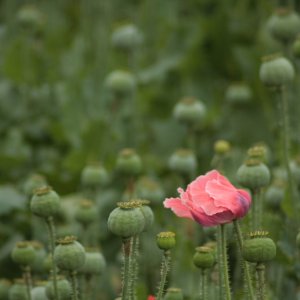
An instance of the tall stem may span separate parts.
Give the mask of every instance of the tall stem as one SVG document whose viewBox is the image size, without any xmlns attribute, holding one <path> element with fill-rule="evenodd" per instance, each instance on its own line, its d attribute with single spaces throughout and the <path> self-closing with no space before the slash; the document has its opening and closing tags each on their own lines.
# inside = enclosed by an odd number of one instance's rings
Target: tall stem
<svg viewBox="0 0 300 300">
<path fill-rule="evenodd" d="M 162 300 L 163 298 L 164 290 L 166 282 L 167 275 L 170 268 L 170 264 L 171 260 L 170 251 L 164 251 L 162 262 L 161 271 L 161 278 L 157 295 L 156 300 Z"/>
<path fill-rule="evenodd" d="M 72 286 L 72 300 L 79 300 L 78 293 L 78 286 L 76 274 L 77 274 L 76 271 L 74 271 L 70 274 Z"/>
<path fill-rule="evenodd" d="M 222 244 L 221 237 L 222 233 L 221 230 L 221 226 L 217 226 L 217 254 L 218 258 L 217 262 L 218 270 L 218 282 L 219 296 L 219 300 L 222 300 L 223 298 L 223 286 L 224 278 L 222 270 L 223 270 L 223 266 L 222 249 Z"/>
<path fill-rule="evenodd" d="M 201 298 L 199 299 L 204 300 L 208 299 L 207 298 L 206 283 L 206 271 L 207 270 L 203 269 L 201 271 Z"/>
<path fill-rule="evenodd" d="M 263 205 L 261 197 L 261 189 L 253 189 L 252 192 L 253 197 L 252 206 L 253 207 L 252 212 L 252 231 L 257 230 L 261 228 L 262 215 Z"/>
<path fill-rule="evenodd" d="M 138 276 L 138 263 L 137 258 L 138 260 L 139 242 L 139 236 L 137 235 L 132 238 L 132 247 L 131 266 L 131 272 L 130 272 L 132 276 L 130 286 L 131 284 L 130 290 L 132 299 L 135 299 L 136 297 L 135 293 L 136 283 Z"/>
<path fill-rule="evenodd" d="M 252 284 L 250 273 L 249 264 L 243 259 L 242 261 L 243 265 L 245 278 L 248 294 L 248 295 L 251 300 L 255 300 L 255 298 L 253 289 Z M 243 239 L 241 231 L 239 224 L 237 220 L 235 220 L 233 221 L 235 232 L 236 232 L 238 248 L 239 248 L 240 254 L 242 253 L 243 241 Z"/>
<path fill-rule="evenodd" d="M 226 236 L 226 231 L 225 224 L 222 224 L 220 225 L 221 229 L 221 241 L 222 257 L 223 261 L 222 265 L 223 269 L 221 271 L 223 272 L 224 284 L 225 293 L 226 297 L 225 299 L 227 300 L 231 300 L 231 295 L 229 278 L 228 265 L 227 253 Z"/>
<path fill-rule="evenodd" d="M 32 282 L 31 275 L 31 271 L 29 266 L 25 266 L 27 267 L 24 267 L 23 272 L 23 277 L 26 284 L 28 300 L 31 300 L 32 299 L 31 294 Z"/>
<path fill-rule="evenodd" d="M 260 263 L 257 263 L 256 267 L 257 283 L 257 300 L 263 300 L 265 299 L 264 290 L 264 276 L 265 268 L 264 264 Z"/>
<path fill-rule="evenodd" d="M 56 236 L 54 223 L 52 215 L 46 219 L 46 224 L 48 229 L 49 237 L 50 253 L 51 257 L 52 269 L 53 280 L 54 292 L 54 296 L 55 300 L 59 300 L 58 296 L 57 283 L 57 270 L 56 266 L 54 262 L 54 253 Z"/>
<path fill-rule="evenodd" d="M 122 285 L 122 300 L 129 300 L 130 280 L 130 265 L 131 245 L 131 239 L 124 239 L 123 242 L 123 249 L 124 261 Z"/>
</svg>

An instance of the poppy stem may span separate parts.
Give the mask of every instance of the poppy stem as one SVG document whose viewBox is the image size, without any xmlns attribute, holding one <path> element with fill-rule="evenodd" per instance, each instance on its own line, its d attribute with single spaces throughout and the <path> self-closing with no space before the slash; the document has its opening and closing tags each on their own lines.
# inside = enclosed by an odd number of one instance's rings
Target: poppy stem
<svg viewBox="0 0 300 300">
<path fill-rule="evenodd" d="M 161 270 L 161 279 L 160 281 L 159 288 L 156 299 L 158 300 L 162 300 L 163 298 L 164 291 L 167 277 L 168 272 L 170 268 L 170 264 L 171 260 L 170 251 L 168 250 L 166 251 L 164 251 L 162 263 Z"/>
<path fill-rule="evenodd" d="M 129 299 L 130 285 L 130 263 L 131 259 L 130 258 L 132 250 L 131 239 L 124 239 L 122 243 L 123 244 L 123 248 L 124 262 L 123 269 L 122 288 L 122 300 L 127 300 Z"/>
<path fill-rule="evenodd" d="M 243 270 L 244 268 L 244 273 L 247 289 L 248 295 L 251 300 L 255 300 L 255 298 L 252 285 L 250 273 L 249 264 L 243 259 L 242 258 Z M 236 232 L 237 242 L 240 253 L 241 254 L 242 253 L 243 241 L 242 233 L 240 228 L 239 224 L 240 223 L 236 220 L 233 221 L 235 232 Z"/>
<path fill-rule="evenodd" d="M 224 282 L 222 270 L 223 269 L 222 264 L 223 261 L 222 256 L 222 249 L 221 244 L 222 246 L 221 235 L 222 235 L 221 230 L 221 226 L 217 226 L 217 244 L 218 268 L 218 284 L 219 300 L 223 299 L 223 280 Z"/>
<path fill-rule="evenodd" d="M 264 278 L 265 268 L 264 264 L 260 263 L 257 263 L 256 268 L 257 286 L 257 300 L 263 300 L 265 299 L 264 290 Z"/>
<path fill-rule="evenodd" d="M 226 236 L 226 231 L 225 224 L 222 224 L 220 225 L 221 229 L 221 242 L 222 260 L 223 260 L 222 265 L 223 278 L 224 280 L 223 285 L 225 290 L 226 300 L 231 300 L 231 295 L 229 278 L 228 265 L 227 253 Z"/>
<path fill-rule="evenodd" d="M 201 298 L 199 299 L 203 300 L 207 299 L 206 284 L 206 278 L 207 278 L 206 274 L 206 270 L 204 269 L 202 269 L 201 272 Z"/>
</svg>

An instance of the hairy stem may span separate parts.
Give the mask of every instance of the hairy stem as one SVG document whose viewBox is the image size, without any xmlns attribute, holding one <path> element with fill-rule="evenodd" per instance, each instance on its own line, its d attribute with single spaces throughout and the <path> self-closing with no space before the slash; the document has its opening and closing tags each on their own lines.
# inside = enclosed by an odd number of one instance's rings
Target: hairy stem
<svg viewBox="0 0 300 300">
<path fill-rule="evenodd" d="M 131 239 L 124 239 L 123 242 L 123 250 L 124 260 L 122 284 L 122 300 L 129 300 L 130 284 L 130 256 L 132 251 L 131 246 Z"/>
<path fill-rule="evenodd" d="M 163 298 L 164 291 L 167 277 L 168 272 L 170 268 L 170 264 L 171 260 L 170 251 L 164 251 L 161 268 L 161 278 L 157 295 L 156 300 L 162 300 Z"/>
<path fill-rule="evenodd" d="M 25 266 L 23 269 L 23 277 L 26 285 L 28 300 L 31 300 L 32 299 L 31 295 L 32 281 L 31 275 L 31 271 L 29 266 Z"/>
<path fill-rule="evenodd" d="M 52 273 L 54 292 L 54 298 L 55 300 L 59 300 L 57 286 L 57 270 L 56 266 L 54 262 L 54 256 L 55 242 L 56 238 L 55 227 L 53 219 L 51 216 L 46 219 L 46 224 L 48 229 L 49 237 L 50 254 L 51 258 L 52 268 Z"/>
<path fill-rule="evenodd" d="M 243 258 L 242 261 L 244 272 L 246 284 L 247 288 L 248 296 L 251 300 L 255 300 L 255 298 L 252 283 L 250 274 L 250 270 L 249 265 Z M 237 242 L 240 253 L 241 255 L 242 251 L 243 243 L 243 239 L 241 231 L 239 224 L 237 220 L 235 220 L 233 221 L 235 232 L 236 232 Z"/>
<path fill-rule="evenodd" d="M 222 248 L 221 245 L 222 245 L 221 236 L 222 235 L 221 230 L 221 226 L 217 226 L 217 254 L 218 280 L 219 299 L 220 300 L 224 299 L 223 298 L 223 285 L 224 279 L 222 270 L 223 268 Z"/>
<path fill-rule="evenodd" d="M 201 295 L 200 299 L 202 300 L 206 300 L 207 298 L 206 280 L 207 279 L 206 275 L 206 271 L 207 270 L 203 269 L 201 271 Z"/>
<path fill-rule="evenodd" d="M 253 189 L 251 192 L 253 196 L 252 207 L 253 207 L 252 212 L 252 216 L 251 214 L 252 220 L 252 231 L 257 230 L 261 228 L 262 215 L 263 205 L 261 195 L 261 189 Z"/>
<path fill-rule="evenodd" d="M 265 299 L 264 288 L 264 276 L 265 268 L 264 264 L 260 263 L 257 263 L 256 267 L 257 287 L 257 300 L 263 300 Z"/>
<path fill-rule="evenodd" d="M 139 243 L 139 239 L 138 235 L 137 235 L 132 238 L 132 247 L 131 266 L 131 272 L 130 272 L 132 276 L 130 284 L 130 290 L 132 299 L 135 299 L 136 297 L 135 291 L 136 287 L 136 283 L 138 276 L 138 259 Z"/>
<path fill-rule="evenodd" d="M 72 300 L 79 300 L 78 293 L 78 287 L 77 278 L 76 274 L 77 275 L 76 271 L 74 271 L 70 273 L 70 276 L 72 288 Z"/>
<path fill-rule="evenodd" d="M 223 278 L 224 280 L 223 285 L 225 292 L 226 300 L 231 300 L 231 295 L 229 278 L 228 265 L 227 254 L 226 235 L 226 231 L 225 224 L 222 224 L 220 225 L 221 229 L 221 242 L 222 260 L 223 260 L 222 265 L 222 269 L 219 271 L 223 272 Z"/>
</svg>

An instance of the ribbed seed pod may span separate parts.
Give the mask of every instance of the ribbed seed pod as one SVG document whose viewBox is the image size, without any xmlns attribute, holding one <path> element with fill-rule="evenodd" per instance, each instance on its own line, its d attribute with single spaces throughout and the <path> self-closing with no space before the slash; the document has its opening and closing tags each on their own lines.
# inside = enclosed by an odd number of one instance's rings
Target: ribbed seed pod
<svg viewBox="0 0 300 300">
<path fill-rule="evenodd" d="M 91 163 L 84 167 L 82 171 L 81 176 L 81 182 L 83 186 L 88 187 L 92 187 L 92 188 L 96 187 L 105 186 L 108 182 L 108 177 L 109 177 L 106 169 L 99 163 Z"/>
<path fill-rule="evenodd" d="M 262 263 L 267 262 L 275 258 L 276 254 L 276 246 L 273 240 L 267 237 L 266 238 L 267 233 L 262 231 L 258 231 L 251 234 L 250 235 L 250 239 L 246 239 L 244 242 L 242 252 L 243 257 L 246 261 L 256 263 Z"/>
<path fill-rule="evenodd" d="M 178 288 L 168 288 L 165 295 L 163 299 L 166 300 L 182 300 L 184 299 L 183 296 L 182 290 Z"/>
<path fill-rule="evenodd" d="M 99 275 L 103 274 L 104 271 L 106 266 L 106 262 L 104 257 L 100 251 L 93 249 L 89 250 L 89 248 L 86 252 L 86 257 L 84 265 L 80 268 L 79 272 L 88 275 Z"/>
<path fill-rule="evenodd" d="M 0 300 L 7 300 L 8 298 L 9 292 L 9 288 L 10 290 L 11 285 L 10 281 L 9 281 L 5 279 L 0 279 Z"/>
<path fill-rule="evenodd" d="M 201 246 L 196 248 L 196 252 L 193 257 L 193 262 L 195 266 L 201 269 L 205 269 L 210 268 L 214 265 L 215 261 L 214 250 L 210 247 L 205 246 Z"/>
<path fill-rule="evenodd" d="M 41 187 L 35 191 L 30 203 L 31 211 L 36 215 L 40 217 L 47 218 L 55 215 L 59 212 L 60 206 L 60 199 L 57 193 L 50 187 Z"/>
<path fill-rule="evenodd" d="M 192 150 L 186 149 L 179 149 L 173 153 L 169 159 L 169 166 L 171 170 L 177 172 L 181 174 L 187 175 L 191 174 L 196 171 L 197 165 L 197 160 L 195 155 Z"/>
<path fill-rule="evenodd" d="M 240 184 L 245 187 L 253 190 L 266 186 L 270 183 L 270 179 L 271 177 L 270 172 L 267 166 L 259 160 L 257 159 L 249 159 L 242 165 L 241 165 L 237 172 L 237 178 Z"/>
<path fill-rule="evenodd" d="M 111 232 L 123 238 L 128 238 L 138 234 L 144 230 L 145 224 L 145 218 L 141 210 L 141 204 L 134 201 L 129 201 L 127 202 L 118 202 L 118 207 L 113 210 L 110 214 L 108 220 L 108 227 Z"/>
<path fill-rule="evenodd" d="M 136 81 L 133 75 L 129 72 L 121 70 L 116 70 L 112 72 L 111 72 L 106 79 L 105 82 L 106 87 L 115 95 L 121 97 L 132 94 L 135 91 L 136 87 Z"/>
<path fill-rule="evenodd" d="M 84 248 L 80 243 L 76 241 L 76 237 L 72 236 L 67 236 L 63 238 L 58 240 L 58 244 L 55 249 L 54 252 L 54 259 L 55 263 L 59 269 L 72 272 L 72 271 L 76 271 L 81 268 L 84 264 L 85 260 L 85 252 Z"/>
<path fill-rule="evenodd" d="M 87 226 L 95 221 L 97 217 L 98 213 L 97 214 L 97 209 L 95 205 L 92 201 L 88 200 L 82 200 L 80 203 L 79 207 L 78 207 L 76 212 L 75 215 L 76 220 L 82 224 L 83 226 Z"/>
<path fill-rule="evenodd" d="M 9 300 L 28 300 L 27 290 L 26 285 L 23 279 L 16 279 L 11 287 L 9 291 Z"/>
<path fill-rule="evenodd" d="M 59 300 L 70 300 L 72 293 L 72 288 L 69 282 L 69 281 L 62 277 L 59 277 L 57 281 L 57 289 L 59 297 Z M 50 300 L 55 300 L 54 290 L 53 281 L 49 281 L 46 286 L 46 294 L 49 299 Z"/>
<path fill-rule="evenodd" d="M 142 168 L 142 162 L 140 156 L 136 153 L 134 149 L 126 148 L 119 153 L 116 163 L 116 168 L 118 172 L 124 175 L 129 176 L 135 176 L 137 175 L 141 172 Z"/>
<path fill-rule="evenodd" d="M 157 235 L 156 239 L 157 245 L 161 250 L 167 251 L 173 248 L 176 244 L 175 233 L 171 232 L 161 232 Z"/>
<path fill-rule="evenodd" d="M 22 266 L 30 266 L 33 264 L 36 257 L 36 254 L 34 249 L 30 242 L 26 241 L 21 241 L 23 242 L 18 242 L 14 248 L 13 248 L 11 256 L 14 262 Z"/>
</svg>

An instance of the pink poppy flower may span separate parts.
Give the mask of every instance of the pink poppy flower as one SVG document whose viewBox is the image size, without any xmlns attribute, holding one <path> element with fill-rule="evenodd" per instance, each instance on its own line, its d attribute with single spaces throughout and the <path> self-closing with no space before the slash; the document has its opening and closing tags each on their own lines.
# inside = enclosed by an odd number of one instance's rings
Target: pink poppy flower
<svg viewBox="0 0 300 300">
<path fill-rule="evenodd" d="M 147 299 L 148 300 L 155 300 L 155 297 L 153 295 L 149 295 Z"/>
<path fill-rule="evenodd" d="M 236 219 L 241 218 L 246 214 L 249 209 L 251 202 L 251 197 L 247 191 L 235 188 L 229 181 L 216 170 L 212 170 L 204 175 L 202 175 L 197 178 L 188 185 L 186 191 L 178 187 L 180 198 L 169 198 L 164 201 L 164 206 L 171 209 L 177 216 L 192 219 L 204 226 L 213 226 L 228 223 Z"/>
</svg>

